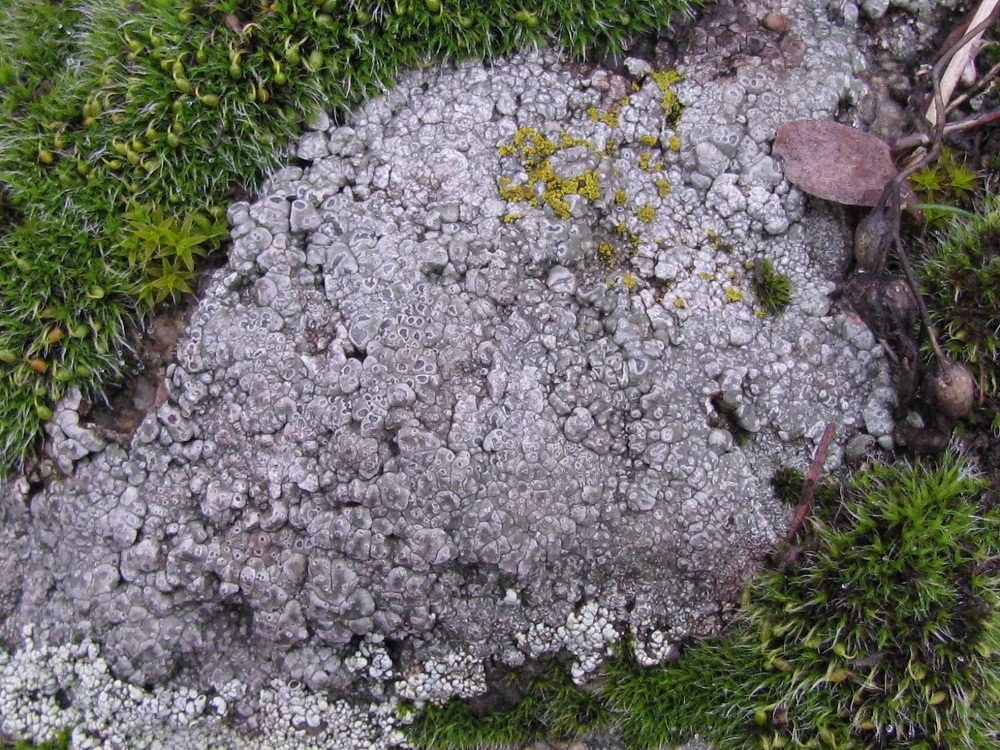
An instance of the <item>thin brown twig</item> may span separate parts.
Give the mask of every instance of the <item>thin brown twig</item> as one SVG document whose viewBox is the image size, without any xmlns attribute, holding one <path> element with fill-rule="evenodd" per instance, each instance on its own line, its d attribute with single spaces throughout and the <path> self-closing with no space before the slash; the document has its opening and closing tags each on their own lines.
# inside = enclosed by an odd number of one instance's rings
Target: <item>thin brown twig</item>
<svg viewBox="0 0 1000 750">
<path fill-rule="evenodd" d="M 945 124 L 944 135 L 971 130 L 991 123 L 1000 120 L 1000 108 L 975 114 L 956 122 Z M 908 136 L 899 138 L 891 144 L 891 152 L 897 153 L 928 145 L 932 142 L 932 137 L 925 133 L 918 133 Z"/>
<path fill-rule="evenodd" d="M 920 292 L 918 283 L 912 267 L 899 237 L 898 225 L 895 230 L 894 239 L 899 249 L 898 255 L 907 281 L 917 305 L 921 320 L 928 335 L 934 353 L 940 364 L 948 360 L 939 343 L 936 331 L 930 318 L 926 305 Z"/>
<path fill-rule="evenodd" d="M 946 108 L 946 114 L 950 113 L 974 96 L 979 90 L 983 88 L 1000 74 L 1000 63 L 997 63 L 985 74 L 975 81 L 967 91 L 960 95 L 954 98 Z"/>
<path fill-rule="evenodd" d="M 784 540 L 786 544 L 792 542 L 799 532 L 811 513 L 817 485 L 824 465 L 826 461 L 829 448 L 836 432 L 836 422 L 829 422 L 822 437 L 817 446 L 810 469 L 804 481 L 803 488 L 800 496 L 800 500 Z"/>
</svg>

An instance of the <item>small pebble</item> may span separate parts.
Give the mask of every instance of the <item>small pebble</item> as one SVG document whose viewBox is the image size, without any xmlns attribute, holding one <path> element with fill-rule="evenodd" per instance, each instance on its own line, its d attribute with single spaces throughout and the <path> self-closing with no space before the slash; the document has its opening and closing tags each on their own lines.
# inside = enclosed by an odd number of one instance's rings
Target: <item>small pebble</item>
<svg viewBox="0 0 1000 750">
<path fill-rule="evenodd" d="M 791 22 L 789 18 L 779 13 L 771 11 L 767 13 L 762 20 L 762 24 L 769 30 L 782 34 L 787 33 L 791 27 Z"/>
</svg>

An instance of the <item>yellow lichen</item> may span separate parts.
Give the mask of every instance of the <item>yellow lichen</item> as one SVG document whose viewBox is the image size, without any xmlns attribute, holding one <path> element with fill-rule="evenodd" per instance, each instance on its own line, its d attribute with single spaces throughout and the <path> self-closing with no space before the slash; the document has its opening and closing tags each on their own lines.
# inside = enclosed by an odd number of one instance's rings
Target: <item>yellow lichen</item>
<svg viewBox="0 0 1000 750">
<path fill-rule="evenodd" d="M 579 184 L 577 189 L 577 193 L 591 201 L 595 201 L 600 196 L 599 185 L 599 176 L 595 171 L 591 170 L 585 173 L 578 181 Z"/>
<path fill-rule="evenodd" d="M 632 289 L 636 286 L 637 282 L 635 278 L 632 274 L 627 273 L 622 276 L 622 281 L 627 288 Z"/>
<path fill-rule="evenodd" d="M 650 74 L 663 94 L 661 106 L 668 123 L 671 127 L 676 124 L 683 110 L 683 106 L 672 88 L 674 84 L 684 79 L 684 76 L 673 70 L 665 70 L 663 71 L 654 71 Z"/>
<path fill-rule="evenodd" d="M 627 195 L 624 189 L 618 188 L 615 195 L 615 204 L 618 206 L 623 206 L 627 199 Z"/>
<path fill-rule="evenodd" d="M 505 177 L 500 179 L 499 188 L 500 197 L 506 200 L 514 202 L 526 201 L 527 202 L 537 201 L 533 191 L 530 187 L 526 186 L 511 185 L 511 179 Z"/>
<path fill-rule="evenodd" d="M 616 109 L 609 111 L 602 111 L 595 107 L 590 107 L 587 111 L 588 115 L 593 122 L 602 122 L 613 128 L 617 128 L 619 124 L 618 110 Z M 626 98 L 623 103 L 628 101 Z"/>
<path fill-rule="evenodd" d="M 729 286 L 726 290 L 726 296 L 729 302 L 738 302 L 742 301 L 743 297 L 742 293 L 737 288 L 733 286 Z"/>
<path fill-rule="evenodd" d="M 612 244 L 605 242 L 603 242 L 598 244 L 598 253 L 602 261 L 608 266 L 612 268 L 616 265 L 615 253 Z"/>
<path fill-rule="evenodd" d="M 699 272 L 698 277 L 702 280 L 708 282 L 715 281 L 715 276 L 707 272 Z"/>
<path fill-rule="evenodd" d="M 640 141 L 642 144 L 650 147 L 654 147 L 658 145 L 658 140 L 655 135 L 647 134 L 641 136 Z"/>
<path fill-rule="evenodd" d="M 504 224 L 510 223 L 519 219 L 523 218 L 523 214 L 509 212 L 503 216 L 502 220 Z"/>
<path fill-rule="evenodd" d="M 662 166 L 658 164 L 652 164 L 652 154 L 645 153 L 640 156 L 639 163 L 640 167 L 645 171 L 649 172 L 660 171 L 662 170 Z"/>
<path fill-rule="evenodd" d="M 660 178 L 656 183 L 658 195 L 662 198 L 662 197 L 666 197 L 669 195 L 671 188 L 670 182 L 666 179 Z"/>
<path fill-rule="evenodd" d="M 543 201 L 548 204 L 559 218 L 566 219 L 570 218 L 570 213 L 569 204 L 563 199 L 561 191 L 545 191 L 542 197 Z"/>
<path fill-rule="evenodd" d="M 531 127 L 523 127 L 512 136 L 512 143 L 498 148 L 503 155 L 516 154 L 522 157 L 528 179 L 526 185 L 513 185 L 510 178 L 502 178 L 498 186 L 500 197 L 513 202 L 525 202 L 537 207 L 540 203 L 535 186 L 541 182 L 541 201 L 550 206 L 558 217 L 565 219 L 570 217 L 569 203 L 564 199 L 570 194 L 579 194 L 591 202 L 600 198 L 600 185 L 598 173 L 592 170 L 577 178 L 562 179 L 553 170 L 549 158 L 559 151 L 577 146 L 584 145 L 593 150 L 592 146 L 585 141 L 574 138 L 564 131 L 560 135 L 561 144 L 550 140 Z"/>
<path fill-rule="evenodd" d="M 671 135 L 668 142 L 668 147 L 671 151 L 676 152 L 680 151 L 680 142 L 679 138 L 675 135 Z"/>
<path fill-rule="evenodd" d="M 655 216 L 656 212 L 655 208 L 649 204 L 646 205 L 638 209 L 636 213 L 637 218 L 644 223 L 648 223 L 652 221 Z"/>
<path fill-rule="evenodd" d="M 524 147 L 526 140 L 537 132 L 531 127 L 522 127 L 516 132 L 512 138 L 514 144 L 520 148 Z"/>
<path fill-rule="evenodd" d="M 680 297 L 676 297 L 673 303 L 676 308 L 681 309 L 686 308 L 686 302 Z"/>
</svg>

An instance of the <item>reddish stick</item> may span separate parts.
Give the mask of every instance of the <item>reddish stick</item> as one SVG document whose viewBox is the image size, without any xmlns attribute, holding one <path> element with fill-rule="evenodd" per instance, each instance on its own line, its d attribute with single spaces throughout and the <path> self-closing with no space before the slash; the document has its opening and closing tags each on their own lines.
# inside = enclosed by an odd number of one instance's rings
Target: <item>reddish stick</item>
<svg viewBox="0 0 1000 750">
<path fill-rule="evenodd" d="M 785 538 L 785 543 L 791 543 L 811 513 L 816 487 L 826 460 L 829 448 L 836 431 L 836 423 L 829 422 L 817 447 L 809 472 L 805 479 L 799 503 L 797 507 L 791 524 Z"/>
</svg>

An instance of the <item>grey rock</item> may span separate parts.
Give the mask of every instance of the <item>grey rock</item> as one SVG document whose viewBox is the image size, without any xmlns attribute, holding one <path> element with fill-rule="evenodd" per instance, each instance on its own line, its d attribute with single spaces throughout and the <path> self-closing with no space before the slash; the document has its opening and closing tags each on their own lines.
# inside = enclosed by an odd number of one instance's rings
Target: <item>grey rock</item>
<svg viewBox="0 0 1000 750">
<path fill-rule="evenodd" d="M 889 8 L 890 0 L 862 0 L 861 6 L 867 16 L 875 21 L 883 17 Z"/>
<path fill-rule="evenodd" d="M 1 598 L 0 638 L 19 643 L 21 625 L 36 624 L 51 644 L 101 638 L 114 673 L 135 683 L 181 681 L 205 691 L 223 674 L 239 675 L 248 688 L 223 695 L 236 717 L 258 715 L 260 688 L 294 678 L 324 690 L 384 689 L 366 669 L 349 670 L 358 643 L 389 639 L 400 646 L 392 670 L 406 676 L 431 659 L 461 652 L 474 664 L 498 655 L 511 664 L 534 656 L 514 635 L 564 627 L 582 599 L 641 636 L 668 619 L 672 640 L 695 634 L 712 618 L 714 585 L 731 580 L 733 561 L 782 537 L 788 516 L 766 485 L 772 470 L 803 455 L 830 420 L 891 439 L 886 359 L 848 324 L 795 304 L 781 316 L 756 316 L 748 293 L 747 264 L 761 255 L 794 272 L 796 288 L 820 297 L 837 271 L 837 219 L 820 205 L 808 206 L 800 223 L 783 210 L 789 187 L 762 158 L 775 123 L 802 114 L 829 116 L 850 83 L 851 62 L 836 60 L 843 31 L 824 27 L 829 45 L 811 37 L 802 67 L 737 71 L 737 85 L 698 73 L 712 62 L 693 59 L 678 92 L 689 105 L 680 122 L 664 131 L 659 88 L 648 80 L 622 109 L 618 132 L 586 114 L 596 100 L 551 49 L 484 67 L 475 63 L 405 72 L 394 91 L 363 106 L 328 137 L 313 130 L 298 145 L 312 165 L 275 174 L 253 205 L 237 204 L 229 213 L 240 229 L 228 266 L 216 273 L 191 317 L 167 381 L 168 402 L 142 422 L 128 450 L 103 445 L 33 497 L 21 522 L 28 545 L 0 544 L 0 553 L 30 573 Z M 496 155 L 520 127 L 562 129 L 593 142 L 644 132 L 679 137 L 682 151 L 665 153 L 663 173 L 645 172 L 629 147 L 604 163 L 586 148 L 552 155 L 566 175 L 598 168 L 603 194 L 624 185 L 657 212 L 649 224 L 620 208 L 575 198 L 567 220 L 548 209 L 499 199 L 499 179 L 526 180 L 517 158 Z M 708 421 L 718 392 L 754 437 L 742 446 Z M 615 241 L 615 269 L 598 257 L 598 244 Z M 447 694 L 469 689 L 440 677 L 435 687 Z M 673 188 L 663 196 L 655 181 L 666 174 Z"/>
<path fill-rule="evenodd" d="M 312 131 L 305 133 L 300 139 L 296 151 L 296 156 L 301 159 L 312 161 L 325 157 L 329 154 L 327 147 L 327 138 L 325 133 L 321 132 Z"/>
<path fill-rule="evenodd" d="M 857 465 L 872 452 L 876 444 L 876 439 L 870 435 L 858 434 L 849 440 L 845 447 L 844 452 L 844 457 L 847 462 L 852 465 Z"/>
<path fill-rule="evenodd" d="M 327 146 L 330 154 L 340 157 L 348 157 L 355 156 L 363 152 L 364 147 L 357 135 L 357 133 L 352 127 L 340 127 L 331 132 Z"/>
<path fill-rule="evenodd" d="M 289 223 L 291 232 L 299 234 L 312 231 L 318 228 L 322 223 L 323 219 L 310 200 L 298 199 L 292 202 L 290 209 Z"/>
<path fill-rule="evenodd" d="M 722 174 L 728 167 L 730 160 L 728 156 L 713 143 L 705 141 L 699 143 L 695 146 L 695 150 L 697 169 L 700 174 L 711 179 L 715 178 Z"/>
<path fill-rule="evenodd" d="M 556 153 L 549 160 L 553 171 L 562 179 L 572 179 L 582 177 L 586 172 L 596 170 L 600 158 L 585 146 L 575 146 Z"/>
<path fill-rule="evenodd" d="M 875 390 L 866 406 L 863 413 L 865 428 L 869 434 L 877 438 L 893 434 L 894 424 L 890 407 L 895 402 L 895 395 L 891 388 L 882 387 Z"/>
</svg>

